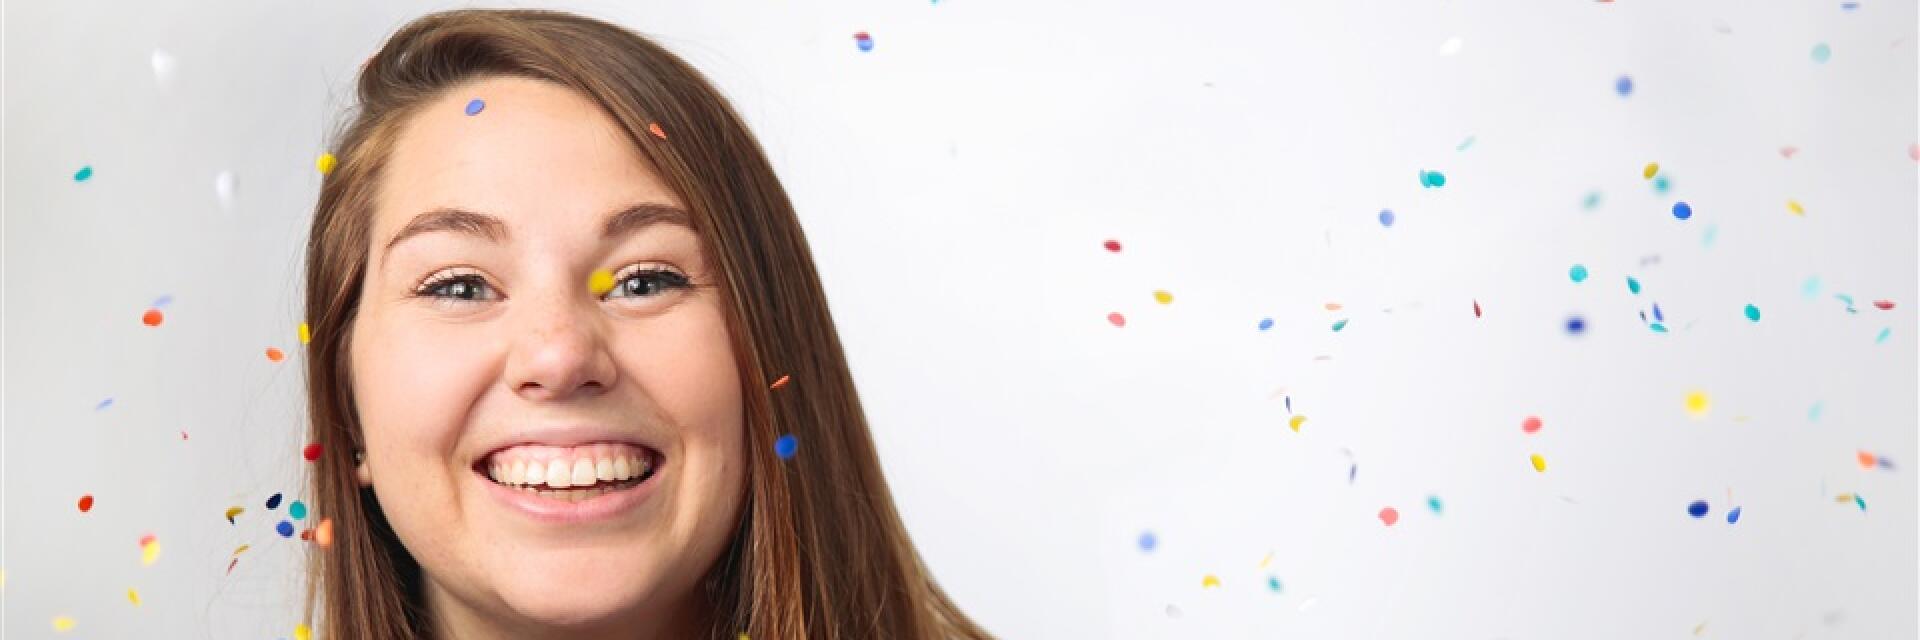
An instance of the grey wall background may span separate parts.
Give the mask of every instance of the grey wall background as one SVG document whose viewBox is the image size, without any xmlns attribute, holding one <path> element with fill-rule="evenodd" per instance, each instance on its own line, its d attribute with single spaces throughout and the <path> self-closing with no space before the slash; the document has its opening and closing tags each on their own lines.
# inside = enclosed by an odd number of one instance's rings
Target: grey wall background
<svg viewBox="0 0 1920 640">
<path fill-rule="evenodd" d="M 711 74 L 754 125 L 804 217 L 898 502 L 926 561 L 960 604 L 1004 637 L 1623 638 L 1916 638 L 1916 150 L 1916 3 L 1483 1 L 1207 3 L 935 2 L 571 2 L 552 5 L 619 21 L 654 36 Z M 297 622 L 298 540 L 279 537 L 266 497 L 300 498 L 300 253 L 319 177 L 312 165 L 346 102 L 353 71 L 396 26 L 449 2 L 268 2 L 7 2 L 4 11 L 4 441 L 0 445 L 0 631 L 7 637 L 51 637 L 56 615 L 74 620 L 68 637 L 288 638 Z M 1705 417 L 1688 416 L 1683 398 L 1698 389 L 1712 400 Z M 163 551 L 143 567 L 138 539 L 151 533 Z M 1650 161 L 1671 181 L 1664 193 L 1640 175 Z M 1857 452 L 1887 457 L 1893 468 L 1862 469 Z M 1445 187 L 1422 187 L 1421 170 L 1443 171 Z M 166 295 L 161 327 L 140 319 Z M 1670 332 L 1648 328 L 1657 302 Z"/>
</svg>

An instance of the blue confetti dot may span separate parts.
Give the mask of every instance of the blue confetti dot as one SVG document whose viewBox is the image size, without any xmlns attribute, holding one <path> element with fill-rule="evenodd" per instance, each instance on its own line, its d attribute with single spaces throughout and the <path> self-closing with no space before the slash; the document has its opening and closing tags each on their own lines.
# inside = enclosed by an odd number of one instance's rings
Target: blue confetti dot
<svg viewBox="0 0 1920 640">
<path fill-rule="evenodd" d="M 1691 218 L 1693 214 L 1691 207 L 1687 202 L 1681 201 L 1675 203 L 1672 208 L 1672 214 L 1676 219 L 1683 220 L 1687 220 Z"/>
<path fill-rule="evenodd" d="M 1816 402 L 1809 408 L 1807 418 L 1810 421 L 1818 421 L 1823 412 L 1824 406 L 1824 402 Z"/>
<path fill-rule="evenodd" d="M 1271 329 L 1274 323 L 1273 319 L 1269 317 L 1270 318 L 1264 318 L 1260 321 L 1258 326 L 1259 330 L 1264 331 Z"/>
<path fill-rule="evenodd" d="M 1708 503 L 1703 500 L 1697 500 L 1689 504 L 1687 511 L 1689 515 L 1695 518 L 1702 518 L 1708 513 L 1709 507 Z"/>
<path fill-rule="evenodd" d="M 1735 524 L 1739 519 L 1742 511 L 1741 507 L 1736 507 L 1727 513 L 1726 520 L 1728 524 Z"/>
<path fill-rule="evenodd" d="M 284 538 L 291 538 L 294 532 L 294 528 L 290 521 L 282 520 L 276 526 L 276 532 Z"/>
<path fill-rule="evenodd" d="M 1615 87 L 1616 92 L 1622 97 L 1626 97 L 1630 95 L 1633 89 L 1633 81 L 1628 75 L 1622 75 L 1616 80 Z"/>
<path fill-rule="evenodd" d="M 1636 295 L 1641 292 L 1641 284 L 1634 277 L 1628 276 L 1626 280 L 1628 288 L 1631 293 Z"/>
<path fill-rule="evenodd" d="M 1656 322 L 1664 322 L 1664 316 L 1662 311 L 1658 304 L 1654 302 L 1653 307 L 1653 311 Z"/>
<path fill-rule="evenodd" d="M 153 302 L 151 306 L 158 308 L 163 308 L 168 305 L 173 301 L 173 297 L 170 295 L 162 295 Z"/>
<path fill-rule="evenodd" d="M 1568 318 L 1565 323 L 1566 331 L 1572 335 L 1578 335 L 1583 334 L 1586 329 L 1586 323 L 1583 317 L 1576 315 Z"/>
<path fill-rule="evenodd" d="M 1151 552 L 1157 545 L 1157 539 L 1154 533 L 1150 531 L 1146 531 L 1141 533 L 1138 539 L 1138 545 L 1142 551 Z"/>
<path fill-rule="evenodd" d="M 75 173 L 73 179 L 77 182 L 85 182 L 91 178 L 94 172 L 93 168 L 89 164 L 88 166 L 84 166 Z"/>
<path fill-rule="evenodd" d="M 282 500 L 282 494 L 276 493 L 271 496 L 265 503 L 266 508 L 270 510 L 277 509 Z"/>
<path fill-rule="evenodd" d="M 797 437 L 791 434 L 787 434 L 779 437 L 775 443 L 775 453 L 782 459 L 790 459 L 796 454 L 798 446 Z"/>
<path fill-rule="evenodd" d="M 1382 210 L 1378 215 L 1379 223 L 1384 227 L 1390 228 L 1394 223 L 1396 219 L 1395 214 L 1390 210 Z"/>
<path fill-rule="evenodd" d="M 476 98 L 470 101 L 466 106 L 465 111 L 466 115 L 471 116 L 478 114 L 484 109 L 485 105 L 484 100 Z"/>
<path fill-rule="evenodd" d="M 1858 8 L 1860 3 L 1858 2 L 1844 2 L 1840 5 L 1843 10 L 1850 11 Z"/>
<path fill-rule="evenodd" d="M 1746 318 L 1753 322 L 1759 322 L 1761 315 L 1760 311 L 1754 304 L 1747 304 L 1744 309 L 1744 314 Z"/>
<path fill-rule="evenodd" d="M 1827 43 L 1818 43 L 1812 49 L 1810 55 L 1813 62 L 1818 63 L 1825 63 L 1831 58 L 1831 49 Z"/>
<path fill-rule="evenodd" d="M 307 510 L 306 506 L 303 502 L 296 500 L 289 505 L 289 513 L 292 518 L 296 520 L 300 520 L 305 518 L 307 514 Z"/>
<path fill-rule="evenodd" d="M 859 50 L 863 52 L 870 52 L 873 48 L 874 44 L 870 35 L 865 32 L 857 32 L 854 37 Z"/>
<path fill-rule="evenodd" d="M 1569 276 L 1572 281 L 1576 283 L 1584 282 L 1588 277 L 1589 273 L 1587 268 L 1584 265 L 1576 264 L 1569 269 Z"/>
<path fill-rule="evenodd" d="M 113 397 L 108 397 L 97 404 L 95 410 L 97 411 L 102 410 L 112 405 L 114 401 Z"/>
</svg>

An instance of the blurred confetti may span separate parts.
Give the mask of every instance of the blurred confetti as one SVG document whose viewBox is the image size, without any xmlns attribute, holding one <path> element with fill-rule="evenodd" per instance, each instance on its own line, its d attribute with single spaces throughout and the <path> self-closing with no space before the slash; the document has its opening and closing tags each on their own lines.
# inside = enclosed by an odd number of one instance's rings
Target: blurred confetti
<svg viewBox="0 0 1920 640">
<path fill-rule="evenodd" d="M 1391 228 L 1395 221 L 1395 214 L 1390 210 L 1383 209 L 1377 216 L 1380 225 L 1384 228 Z"/>
<path fill-rule="evenodd" d="M 278 363 L 284 360 L 285 355 L 280 349 L 273 347 L 268 347 L 265 351 L 265 355 L 270 362 Z"/>
<path fill-rule="evenodd" d="M 89 164 L 78 169 L 73 176 L 73 181 L 83 183 L 89 181 L 94 174 L 94 170 Z"/>
<path fill-rule="evenodd" d="M 64 633 L 73 629 L 75 625 L 75 621 L 71 617 L 63 616 L 57 616 L 52 619 L 53 629 L 57 632 Z"/>
<path fill-rule="evenodd" d="M 137 607 L 141 604 L 138 592 L 132 588 L 127 589 L 127 597 L 131 604 Z"/>
<path fill-rule="evenodd" d="M 1117 312 L 1112 312 L 1108 314 L 1107 319 L 1110 324 L 1117 328 L 1123 328 L 1126 323 L 1125 317 L 1121 314 Z"/>
<path fill-rule="evenodd" d="M 302 345 L 310 343 L 311 337 L 310 329 L 308 324 L 303 322 L 298 326 L 298 337 Z"/>
<path fill-rule="evenodd" d="M 1819 64 L 1823 64 L 1829 61 L 1832 54 L 1831 47 L 1825 42 L 1815 44 L 1810 53 L 1810 57 L 1813 62 Z"/>
<path fill-rule="evenodd" d="M 1727 512 L 1726 521 L 1729 524 L 1734 524 L 1738 522 L 1742 513 L 1742 507 L 1736 507 Z"/>
<path fill-rule="evenodd" d="M 1336 321 L 1331 327 L 1332 332 L 1340 332 L 1348 325 L 1349 321 L 1348 319 L 1343 319 Z"/>
<path fill-rule="evenodd" d="M 854 33 L 853 37 L 859 50 L 863 52 L 870 52 L 874 45 L 873 40 L 867 32 L 862 31 Z"/>
<path fill-rule="evenodd" d="M 1295 432 L 1299 432 L 1306 419 L 1305 415 L 1295 415 L 1290 418 L 1289 423 L 1290 428 Z"/>
<path fill-rule="evenodd" d="M 1565 323 L 1566 332 L 1571 335 L 1580 335 L 1584 333 L 1587 327 L 1585 319 L 1581 316 L 1575 315 L 1569 317 Z"/>
<path fill-rule="evenodd" d="M 1536 472 L 1543 472 L 1546 470 L 1547 466 L 1545 458 L 1540 454 L 1535 453 L 1530 456 L 1530 463 Z"/>
<path fill-rule="evenodd" d="M 143 566 L 151 566 L 156 562 L 160 552 L 160 544 L 152 534 L 147 534 L 140 540 L 141 556 L 141 562 Z"/>
<path fill-rule="evenodd" d="M 667 135 L 662 126 L 658 122 L 648 124 L 648 128 L 649 132 L 656 137 L 663 140 L 667 139 Z"/>
<path fill-rule="evenodd" d="M 159 309 L 150 309 L 142 314 L 142 323 L 147 326 L 152 327 L 158 327 L 164 322 L 164 314 Z"/>
<path fill-rule="evenodd" d="M 1439 516 L 1442 512 L 1442 500 L 1436 495 L 1430 495 L 1428 498 L 1428 506 L 1431 512 Z"/>
<path fill-rule="evenodd" d="M 1538 416 L 1527 416 L 1523 421 L 1522 426 L 1523 432 L 1529 434 L 1537 433 L 1543 427 L 1543 421 Z"/>
<path fill-rule="evenodd" d="M 1212 574 L 1208 574 L 1203 577 L 1202 584 L 1203 588 L 1217 588 L 1221 586 L 1221 582 L 1218 577 Z"/>
<path fill-rule="evenodd" d="M 323 549 L 330 547 L 333 539 L 332 524 L 331 518 L 322 518 L 319 525 L 315 530 L 314 541 Z"/>
<path fill-rule="evenodd" d="M 1634 88 L 1633 80 L 1628 75 L 1621 75 L 1615 82 L 1614 88 L 1617 94 L 1622 97 L 1626 97 L 1630 95 Z"/>
<path fill-rule="evenodd" d="M 1150 552 L 1154 550 L 1157 545 L 1157 538 L 1153 532 L 1149 531 L 1143 531 L 1139 536 L 1137 542 L 1140 549 L 1144 552 Z"/>
<path fill-rule="evenodd" d="M 1174 298 L 1170 292 L 1163 290 L 1157 290 L 1153 292 L 1153 297 L 1158 304 L 1165 305 L 1170 305 Z"/>
<path fill-rule="evenodd" d="M 1674 218 L 1681 220 L 1687 220 L 1691 218 L 1693 214 L 1693 210 L 1687 202 L 1681 201 L 1674 204 L 1672 208 L 1672 214 Z"/>
<path fill-rule="evenodd" d="M 1706 417 L 1710 409 L 1710 398 L 1705 391 L 1696 390 L 1690 392 L 1685 396 L 1684 403 L 1685 410 L 1689 416 L 1698 419 Z"/>
<path fill-rule="evenodd" d="M 1258 330 L 1262 331 L 1266 331 L 1272 328 L 1274 324 L 1272 317 L 1262 318 L 1262 319 L 1257 326 Z"/>
<path fill-rule="evenodd" d="M 1398 510 L 1390 506 L 1381 509 L 1377 516 L 1384 526 L 1391 527 L 1397 523 L 1399 516 Z"/>
<path fill-rule="evenodd" d="M 1103 247 L 1108 251 L 1114 253 L 1118 253 L 1122 250 L 1122 246 L 1120 242 L 1116 240 L 1109 239 L 1103 243 Z"/>
<path fill-rule="evenodd" d="M 78 499 L 78 508 L 80 512 L 85 513 L 89 512 L 94 505 L 94 497 L 90 494 L 86 494 Z"/>
<path fill-rule="evenodd" d="M 596 296 L 601 296 L 607 294 L 614 288 L 616 284 L 614 275 L 610 271 L 603 269 L 597 269 L 590 276 L 588 285 L 591 293 Z"/>
<path fill-rule="evenodd" d="M 235 524 L 235 518 L 246 510 L 240 506 L 233 506 L 226 509 L 224 516 L 230 525 Z"/>
<path fill-rule="evenodd" d="M 782 459 L 789 459 L 793 458 L 797 451 L 798 445 L 797 437 L 792 434 L 787 434 L 779 437 L 775 443 L 775 453 Z"/>
<path fill-rule="evenodd" d="M 1687 513 L 1694 518 L 1703 518 L 1709 511 L 1709 504 L 1703 500 L 1696 500 L 1689 504 L 1687 508 Z"/>
<path fill-rule="evenodd" d="M 307 514 L 307 507 L 302 501 L 296 500 L 289 505 L 289 514 L 292 519 L 297 520 L 301 520 L 305 518 Z"/>
</svg>

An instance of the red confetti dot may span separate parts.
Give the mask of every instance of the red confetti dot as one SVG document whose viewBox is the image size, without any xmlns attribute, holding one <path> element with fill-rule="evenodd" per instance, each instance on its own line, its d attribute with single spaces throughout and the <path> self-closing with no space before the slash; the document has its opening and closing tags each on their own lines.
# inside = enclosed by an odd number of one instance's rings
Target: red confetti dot
<svg viewBox="0 0 1920 640">
<path fill-rule="evenodd" d="M 1121 314 L 1117 312 L 1108 314 L 1107 319 L 1114 327 L 1124 327 L 1126 322 L 1125 317 Z"/>
<path fill-rule="evenodd" d="M 1877 300 L 1872 304 L 1876 307 L 1882 310 L 1890 310 L 1894 308 L 1895 304 L 1893 301 L 1887 300 Z"/>
<path fill-rule="evenodd" d="M 89 494 L 86 494 L 81 497 L 78 502 L 78 508 L 80 512 L 85 513 L 90 511 L 94 503 L 94 497 Z"/>
<path fill-rule="evenodd" d="M 322 450 L 322 446 L 318 443 L 306 445 L 303 451 L 304 458 L 308 461 L 316 461 L 320 458 Z"/>
<path fill-rule="evenodd" d="M 655 136 L 663 140 L 667 138 L 667 135 L 661 126 L 657 123 L 649 123 L 648 128 L 649 132 Z"/>
<path fill-rule="evenodd" d="M 1529 434 L 1536 433 L 1542 428 L 1542 420 L 1536 416 L 1529 416 L 1524 419 L 1522 427 L 1524 432 Z"/>
<path fill-rule="evenodd" d="M 1385 507 L 1379 512 L 1378 516 L 1385 526 L 1392 526 L 1397 523 L 1399 516 L 1398 511 L 1392 507 Z"/>
<path fill-rule="evenodd" d="M 161 311 L 157 309 L 149 309 L 142 315 L 142 321 L 146 326 L 155 327 L 159 326 L 163 321 L 164 317 Z"/>
<path fill-rule="evenodd" d="M 144 535 L 140 538 L 139 543 L 142 548 L 155 541 L 156 538 L 154 534 L 149 533 Z"/>
<path fill-rule="evenodd" d="M 786 385 L 790 379 L 790 375 L 784 375 L 770 385 L 770 389 L 778 389 Z"/>
<path fill-rule="evenodd" d="M 270 347 L 266 349 L 266 357 L 272 362 L 281 362 L 285 357 L 283 352 L 277 348 Z"/>
<path fill-rule="evenodd" d="M 1108 240 L 1103 243 L 1106 250 L 1117 253 L 1121 251 L 1121 244 L 1116 240 Z"/>
<path fill-rule="evenodd" d="M 1870 452 L 1864 451 L 1857 451 L 1857 460 L 1862 468 L 1870 470 L 1874 468 L 1876 464 L 1876 456 Z"/>
<path fill-rule="evenodd" d="M 1473 303 L 1473 309 L 1475 317 L 1478 318 L 1482 317 L 1482 310 L 1476 299 Z"/>
</svg>

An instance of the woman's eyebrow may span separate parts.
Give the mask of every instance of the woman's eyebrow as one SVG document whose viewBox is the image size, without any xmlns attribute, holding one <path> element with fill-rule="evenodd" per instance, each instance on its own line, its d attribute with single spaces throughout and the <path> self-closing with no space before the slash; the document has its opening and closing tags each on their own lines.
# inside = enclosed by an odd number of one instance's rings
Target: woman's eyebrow
<svg viewBox="0 0 1920 640">
<path fill-rule="evenodd" d="M 383 250 L 382 261 L 403 240 L 430 232 L 451 231 L 469 235 L 497 243 L 507 240 L 510 236 L 507 225 L 499 218 L 486 214 L 453 207 L 440 207 L 415 216 L 387 244 Z M 673 205 L 658 203 L 638 203 L 619 210 L 607 217 L 603 230 L 603 238 L 609 239 L 633 233 L 658 224 L 666 224 L 690 227 L 690 216 L 686 211 Z"/>
</svg>

